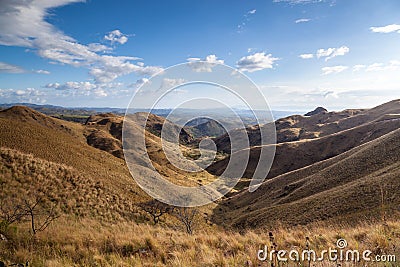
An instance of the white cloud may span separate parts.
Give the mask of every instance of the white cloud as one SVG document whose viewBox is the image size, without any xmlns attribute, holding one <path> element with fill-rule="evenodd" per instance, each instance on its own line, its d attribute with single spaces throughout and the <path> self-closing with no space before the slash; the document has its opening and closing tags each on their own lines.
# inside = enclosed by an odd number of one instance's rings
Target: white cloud
<svg viewBox="0 0 400 267">
<path fill-rule="evenodd" d="M 379 33 L 389 33 L 396 32 L 400 33 L 400 25 L 396 24 L 392 24 L 388 25 L 380 27 L 370 27 L 370 29 L 372 32 Z"/>
<path fill-rule="evenodd" d="M 275 61 L 279 60 L 279 58 L 275 58 L 270 54 L 266 55 L 264 51 L 259 53 L 255 53 L 255 54 L 243 57 L 236 63 L 236 65 L 240 71 L 241 71 L 253 72 L 265 69 L 269 69 L 273 68 Z"/>
<path fill-rule="evenodd" d="M 104 60 L 104 64 L 96 67 L 92 67 L 89 73 L 96 78 L 97 83 L 107 83 L 112 81 L 122 75 L 126 75 L 132 73 L 134 73 L 145 76 L 150 76 L 164 70 L 160 67 L 152 66 L 143 66 L 137 64 L 133 64 L 127 60 L 130 60 L 125 57 L 102 56 Z"/>
<path fill-rule="evenodd" d="M 25 71 L 25 70 L 18 66 L 2 62 L 0 62 L 0 73 L 24 73 Z"/>
<path fill-rule="evenodd" d="M 345 70 L 349 68 L 347 66 L 343 66 L 339 65 L 337 66 L 327 67 L 323 67 L 322 69 L 323 75 L 325 75 L 337 73 L 343 72 Z"/>
<path fill-rule="evenodd" d="M 224 64 L 224 60 L 218 59 L 216 55 L 210 54 L 212 55 L 205 56 L 207 57 L 203 59 L 199 58 L 189 58 L 186 60 L 190 63 L 188 64 L 194 71 L 199 72 L 212 72 L 212 68 L 217 64 Z"/>
<path fill-rule="evenodd" d="M 366 70 L 367 72 L 380 71 L 389 71 L 400 70 L 400 61 L 396 60 L 391 60 L 388 64 L 380 63 L 374 63 L 368 66 L 367 66 Z"/>
<path fill-rule="evenodd" d="M 241 23 L 237 25 L 237 33 L 242 33 L 247 23 L 248 22 L 250 21 L 250 17 L 254 15 L 256 13 L 256 9 L 251 9 L 253 10 L 250 10 L 246 13 L 243 15 L 243 19 Z"/>
<path fill-rule="evenodd" d="M 49 60 L 54 63 L 71 65 L 77 67 L 85 67 L 89 69 L 89 73 L 100 83 L 112 81 L 122 75 L 133 73 L 140 75 L 151 75 L 163 69 L 155 66 L 148 66 L 138 65 L 132 62 L 138 59 L 137 57 L 112 56 L 97 54 L 100 52 L 112 49 L 99 44 L 91 44 L 87 45 L 81 44 L 71 37 L 63 33 L 45 20 L 49 14 L 49 10 L 65 5 L 76 2 L 83 2 L 80 0 L 64 0 L 42 1 L 8 0 L 2 0 L 0 11 L 0 45 L 27 47 L 34 51 L 40 56 Z M 127 37 L 119 32 L 113 31 L 111 35 L 106 35 L 111 42 L 126 43 Z"/>
<path fill-rule="evenodd" d="M 128 41 L 128 39 L 127 35 L 123 34 L 120 30 L 117 29 L 110 32 L 106 35 L 105 34 L 104 39 L 109 41 L 113 44 L 117 42 L 117 43 L 124 44 Z"/>
<path fill-rule="evenodd" d="M 46 93 L 40 90 L 34 89 L 36 88 L 17 89 L 13 89 L 9 88 L 11 89 L 0 89 L 0 96 L 4 102 L 13 103 L 19 103 L 24 102 L 24 103 L 28 102 L 29 103 L 45 103 L 46 101 L 47 100 L 42 97 L 46 97 Z"/>
<path fill-rule="evenodd" d="M 304 59 L 311 59 L 315 56 L 312 54 L 302 54 L 298 56 L 301 58 Z"/>
<path fill-rule="evenodd" d="M 26 94 L 26 91 L 22 90 L 17 90 L 16 89 L 15 94 L 19 96 Z"/>
<path fill-rule="evenodd" d="M 42 74 L 46 74 L 46 75 L 50 74 L 50 72 L 46 70 L 43 70 L 39 69 L 41 70 L 36 70 L 35 73 Z"/>
<path fill-rule="evenodd" d="M 57 83 L 49 83 L 43 87 L 50 89 L 54 89 L 58 91 L 57 95 L 68 96 L 86 96 L 105 97 L 111 94 L 112 95 L 118 94 L 126 89 L 122 88 L 125 85 L 122 83 L 101 83 L 103 84 L 89 82 L 89 81 L 70 81 L 62 84 L 55 82 Z"/>
<path fill-rule="evenodd" d="M 97 88 L 99 87 L 95 84 L 88 82 L 79 82 L 71 81 L 63 84 L 55 83 L 50 83 L 45 86 L 47 88 L 52 88 L 58 90 L 83 90 L 87 91 L 92 90 Z"/>
<path fill-rule="evenodd" d="M 108 95 L 106 91 L 102 89 L 99 88 L 99 89 L 94 90 L 93 92 L 95 96 L 100 97 L 107 97 Z"/>
<path fill-rule="evenodd" d="M 308 22 L 312 19 L 305 18 L 300 18 L 302 19 L 298 19 L 294 22 L 297 23 L 295 24 Z"/>
<path fill-rule="evenodd" d="M 351 50 L 346 46 L 342 46 L 338 48 L 319 49 L 316 54 L 317 58 L 325 57 L 325 61 L 327 61 L 333 58 L 338 56 L 342 56 L 348 53 Z"/>
<path fill-rule="evenodd" d="M 175 78 L 164 78 L 159 89 L 160 90 L 168 90 L 178 86 L 186 82 L 185 79 L 181 78 L 173 79 Z"/>
<path fill-rule="evenodd" d="M 93 52 L 107 52 L 112 50 L 112 48 L 108 46 L 102 44 L 96 43 L 92 43 L 88 44 L 88 49 Z"/>
<path fill-rule="evenodd" d="M 370 65 L 369 65 L 366 70 L 367 72 L 372 71 L 379 71 L 384 70 L 384 64 L 382 63 L 374 63 Z"/>
<path fill-rule="evenodd" d="M 366 68 L 366 66 L 364 65 L 358 64 L 353 66 L 353 71 L 356 72 L 360 71 L 361 70 Z"/>
</svg>

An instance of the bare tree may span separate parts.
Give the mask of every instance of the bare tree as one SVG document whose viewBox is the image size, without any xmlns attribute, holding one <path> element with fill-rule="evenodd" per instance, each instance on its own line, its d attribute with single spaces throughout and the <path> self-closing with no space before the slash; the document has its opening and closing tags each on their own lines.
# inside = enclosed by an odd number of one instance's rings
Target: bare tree
<svg viewBox="0 0 400 267">
<path fill-rule="evenodd" d="M 176 207 L 173 212 L 172 214 L 181 222 L 183 223 L 186 229 L 186 232 L 191 235 L 192 233 L 193 235 L 193 224 L 195 220 L 197 213 L 198 215 L 198 210 L 194 208 L 184 207 Z"/>
<path fill-rule="evenodd" d="M 170 206 L 157 200 L 154 199 L 146 202 L 139 203 L 138 206 L 152 217 L 154 225 L 156 225 L 159 221 L 160 217 L 167 213 L 168 213 L 174 209 Z"/>
<path fill-rule="evenodd" d="M 0 179 L 0 234 L 5 235 L 9 226 L 14 223 L 25 220 L 28 217 L 30 221 L 32 233 L 34 235 L 38 232 L 43 231 L 56 219 L 59 217 L 56 210 L 57 204 L 47 204 L 44 198 L 38 197 L 37 191 L 33 194 L 23 193 L 10 193 L 5 190 L 5 182 Z M 31 195 L 35 196 L 33 198 L 29 197 Z"/>
<path fill-rule="evenodd" d="M 34 235 L 38 232 L 44 231 L 52 222 L 60 216 L 56 211 L 56 205 L 52 205 L 51 207 L 47 208 L 44 200 L 36 196 L 33 200 L 29 200 L 25 199 L 23 206 L 24 214 L 29 217 L 31 225 L 32 234 Z"/>
</svg>

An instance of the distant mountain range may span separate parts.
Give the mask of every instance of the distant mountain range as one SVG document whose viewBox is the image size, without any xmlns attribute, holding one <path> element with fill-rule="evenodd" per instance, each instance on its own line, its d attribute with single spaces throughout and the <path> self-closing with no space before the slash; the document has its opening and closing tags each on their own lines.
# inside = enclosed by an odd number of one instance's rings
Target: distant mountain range
<svg viewBox="0 0 400 267">
<path fill-rule="evenodd" d="M 74 115 L 89 116 L 94 114 L 103 113 L 125 114 L 127 110 L 124 108 L 98 107 L 66 107 L 51 105 L 42 105 L 27 103 L 8 103 L 4 104 L 0 104 L 0 109 L 5 109 L 14 106 L 25 106 L 31 108 L 44 114 L 52 116 L 55 115 Z M 188 119 L 190 119 L 200 115 L 214 115 L 218 117 L 224 117 L 224 110 L 220 109 L 208 109 L 204 110 L 194 109 L 187 109 L 183 108 L 181 109 L 177 109 L 176 113 L 183 124 Z M 237 114 L 245 121 L 246 125 L 249 125 L 257 123 L 253 111 L 242 109 L 234 109 Z M 295 111 L 272 111 L 272 116 L 276 119 L 299 113 Z M 152 109 L 151 113 L 159 116 L 166 117 L 171 113 L 172 109 Z M 145 112 L 149 112 L 151 109 L 130 109 L 128 113 Z M 256 110 L 257 117 L 261 112 Z M 265 119 L 264 117 L 259 119 Z"/>
</svg>

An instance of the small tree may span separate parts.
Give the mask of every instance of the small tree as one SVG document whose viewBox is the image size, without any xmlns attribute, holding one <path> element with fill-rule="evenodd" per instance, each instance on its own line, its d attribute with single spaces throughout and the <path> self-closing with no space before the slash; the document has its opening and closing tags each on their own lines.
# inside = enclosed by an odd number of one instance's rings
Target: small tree
<svg viewBox="0 0 400 267">
<path fill-rule="evenodd" d="M 56 205 L 51 205 L 50 207 L 46 207 L 45 201 L 41 198 L 35 196 L 34 200 L 29 200 L 25 199 L 23 206 L 24 214 L 29 217 L 31 225 L 31 229 L 33 236 L 38 232 L 44 231 L 52 222 L 60 216 L 56 211 Z"/>
<path fill-rule="evenodd" d="M 149 201 L 140 203 L 138 205 L 139 207 L 151 216 L 154 224 L 155 226 L 159 221 L 161 216 L 162 216 L 167 213 L 169 213 L 172 209 L 172 207 L 166 204 L 155 199 Z"/>
<path fill-rule="evenodd" d="M 172 213 L 179 221 L 183 223 L 186 229 L 186 232 L 191 235 L 192 233 L 193 235 L 193 224 L 195 220 L 197 213 L 198 215 L 198 210 L 194 208 L 184 207 L 176 207 L 173 211 L 173 213 Z"/>
</svg>

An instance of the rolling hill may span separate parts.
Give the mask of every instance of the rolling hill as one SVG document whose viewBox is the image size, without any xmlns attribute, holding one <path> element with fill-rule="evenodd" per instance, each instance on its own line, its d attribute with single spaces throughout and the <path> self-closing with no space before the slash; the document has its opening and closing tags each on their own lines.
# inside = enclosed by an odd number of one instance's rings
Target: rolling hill
<svg viewBox="0 0 400 267">
<path fill-rule="evenodd" d="M 16 196 L 18 191 L 28 195 L 40 191 L 49 198 L 59 194 L 61 199 L 70 201 L 62 204 L 67 215 L 82 216 L 96 216 L 109 220 L 129 220 L 138 215 L 136 204 L 150 199 L 149 195 L 142 191 L 131 176 L 123 158 L 121 142 L 122 117 L 111 114 L 92 115 L 84 125 L 50 117 L 23 106 L 15 106 L 8 109 L 0 111 L 0 123 L 1 173 L 5 192 L 11 196 Z M 161 139 L 147 130 L 146 135 L 147 151 L 157 171 L 166 178 L 178 184 L 193 186 L 203 182 L 215 180 L 213 176 L 204 171 L 199 173 L 187 173 L 178 169 L 168 162 L 161 148 Z M 138 170 L 142 169 L 150 177 L 154 171 L 137 165 Z M 153 115 L 151 122 L 155 125 L 163 119 Z M 144 155 L 138 149 L 135 153 L 138 163 Z M 143 114 L 139 113 L 135 115 L 142 118 Z"/>
<path fill-rule="evenodd" d="M 273 177 L 338 155 L 350 149 L 379 137 L 400 127 L 400 100 L 395 100 L 390 102 L 368 110 L 347 110 L 340 112 L 324 112 L 309 116 L 295 115 L 275 121 L 277 132 L 277 141 L 275 159 L 268 177 Z M 246 128 L 250 143 L 250 159 L 244 177 L 251 178 L 258 163 L 260 139 L 260 132 L 259 127 L 265 127 L 256 125 L 255 126 Z M 229 161 L 228 157 L 211 165 L 207 170 L 211 173 L 221 176 Z M 229 138 L 228 134 L 214 139 L 217 148 L 227 153 L 231 152 Z M 240 147 L 233 153 L 246 153 L 245 149 L 249 149 L 244 147 Z M 294 132 L 301 135 L 297 135 L 292 141 Z M 231 135 L 237 134 L 234 130 Z"/>
<path fill-rule="evenodd" d="M 400 101 L 396 100 L 368 110 L 348 110 L 337 113 L 322 112 L 311 116 L 293 116 L 276 121 L 277 129 L 288 129 L 302 127 L 303 132 L 318 132 L 318 137 L 296 141 L 277 143 L 275 159 L 267 180 L 252 194 L 246 188 L 222 201 L 214 213 L 214 219 L 221 224 L 240 228 L 264 226 L 278 223 L 294 225 L 326 220 L 347 221 L 352 222 L 381 217 L 383 213 L 397 216 L 399 211 L 400 198 L 397 192 L 400 188 L 399 158 L 400 136 Z M 260 147 L 254 145 L 250 150 L 250 159 L 244 177 L 251 178 L 257 165 Z M 226 158 L 210 166 L 207 170 L 220 176 L 230 158 Z"/>
<path fill-rule="evenodd" d="M 338 223 L 343 221 L 354 222 L 382 217 L 383 212 L 386 216 L 393 215 L 399 212 L 400 198 L 399 192 L 400 186 L 400 155 L 399 151 L 400 141 L 400 130 L 398 129 L 337 156 L 279 176 L 264 182 L 260 188 L 251 194 L 245 190 L 221 202 L 220 207 L 215 210 L 214 217 L 220 223 L 241 228 L 262 226 L 266 226 L 278 223 L 294 225 L 326 220 L 334 220 Z"/>
<path fill-rule="evenodd" d="M 310 165 L 311 164 L 336 156 L 362 144 L 375 139 L 400 127 L 400 119 L 394 118 L 375 121 L 329 135 L 312 139 L 307 139 L 298 141 L 278 143 L 276 146 L 275 158 L 268 176 L 269 178 Z M 258 163 L 260 148 L 259 146 L 254 146 L 250 148 L 250 158 L 245 172 L 244 177 L 251 178 Z M 207 170 L 216 175 L 221 175 L 225 169 L 229 161 L 228 157 L 211 165 Z M 234 153 L 246 153 L 246 151 L 242 150 Z"/>
<path fill-rule="evenodd" d="M 277 137 L 277 142 L 280 143 L 303 140 L 312 139 L 325 136 L 359 126 L 363 124 L 375 121 L 398 118 L 400 117 L 400 100 L 394 100 L 371 109 L 351 109 L 338 112 L 318 112 L 316 113 L 310 112 L 311 116 L 294 115 L 279 119 L 275 121 Z M 245 128 L 249 137 L 250 146 L 256 146 L 260 145 L 260 132 L 259 127 L 263 127 L 263 125 L 255 125 Z M 225 134 L 218 137 L 214 138 L 218 150 L 227 153 L 231 153 L 230 148 L 229 134 Z M 228 133 L 233 137 L 238 130 L 233 130 Z M 237 151 L 245 147 L 237 147 Z"/>
<path fill-rule="evenodd" d="M 226 133 L 226 130 L 217 122 L 213 120 L 208 119 L 204 119 L 202 120 L 200 119 L 196 121 L 199 121 L 200 123 L 192 125 L 186 126 L 185 125 L 184 129 L 196 138 L 209 137 L 217 137 L 222 135 Z"/>
</svg>

